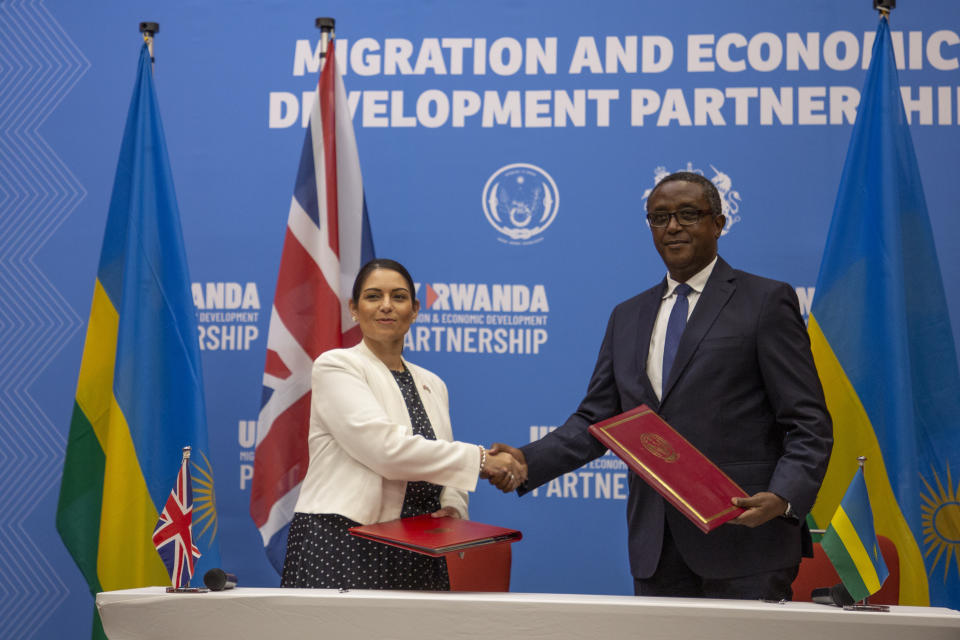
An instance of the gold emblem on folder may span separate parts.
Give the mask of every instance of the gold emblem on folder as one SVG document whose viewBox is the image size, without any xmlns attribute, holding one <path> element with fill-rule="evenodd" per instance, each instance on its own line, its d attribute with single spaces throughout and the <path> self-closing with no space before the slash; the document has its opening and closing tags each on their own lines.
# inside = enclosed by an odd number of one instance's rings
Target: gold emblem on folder
<svg viewBox="0 0 960 640">
<path fill-rule="evenodd" d="M 668 463 L 673 463 L 678 459 L 678 455 L 670 443 L 660 435 L 653 433 L 643 433 L 640 437 L 641 443 L 647 451 Z"/>
</svg>

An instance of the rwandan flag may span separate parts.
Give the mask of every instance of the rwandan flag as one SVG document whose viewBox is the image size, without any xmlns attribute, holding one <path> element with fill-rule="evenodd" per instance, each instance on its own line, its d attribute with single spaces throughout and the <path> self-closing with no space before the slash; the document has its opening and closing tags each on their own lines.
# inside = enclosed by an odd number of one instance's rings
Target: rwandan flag
<svg viewBox="0 0 960 640">
<path fill-rule="evenodd" d="M 207 455 L 206 419 L 196 324 L 177 205 L 152 76 L 149 52 L 144 44 L 122 143 L 94 290 L 70 429 L 56 519 L 57 529 L 93 592 L 167 584 L 171 581 L 151 538 L 178 471 L 183 445 L 194 447 L 194 532 L 203 557 L 198 572 L 219 565 L 213 475 Z M 103 637 L 98 618 L 94 621 L 94 636 Z"/>
<path fill-rule="evenodd" d="M 873 517 L 863 472 L 862 466 L 856 474 L 821 540 L 822 548 L 836 569 L 843 584 L 852 598 L 858 602 L 877 592 L 889 574 L 874 531 Z"/>
<path fill-rule="evenodd" d="M 960 607 L 960 497 L 952 473 L 960 469 L 960 376 L 937 256 L 916 160 L 900 92 L 887 20 L 880 21 L 841 180 L 808 325 L 814 356 L 834 424 L 835 443 L 824 484 L 811 514 L 814 524 L 825 525 L 839 505 L 859 454 L 868 457 L 870 469 L 866 482 L 875 519 L 876 533 L 890 538 L 897 547 L 901 573 L 900 604 Z"/>
</svg>

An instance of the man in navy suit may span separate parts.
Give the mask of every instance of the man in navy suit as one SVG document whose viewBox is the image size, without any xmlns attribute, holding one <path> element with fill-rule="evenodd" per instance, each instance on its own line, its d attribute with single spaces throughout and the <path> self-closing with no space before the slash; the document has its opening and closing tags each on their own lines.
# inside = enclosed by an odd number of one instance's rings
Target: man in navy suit
<svg viewBox="0 0 960 640">
<path fill-rule="evenodd" d="M 523 494 L 604 454 L 607 449 L 589 434 L 587 426 L 646 403 L 741 486 L 750 497 L 732 499 L 745 513 L 705 535 L 634 473 L 629 476 L 628 523 L 630 565 L 637 595 L 789 600 L 802 553 L 809 556 L 812 546 L 804 518 L 813 504 L 827 467 L 832 444 L 832 426 L 794 290 L 789 285 L 735 270 L 717 255 L 717 242 L 725 223 L 718 192 L 711 182 L 698 174 L 681 172 L 662 178 L 648 198 L 647 210 L 653 241 L 667 268 L 667 277 L 654 287 L 618 305 L 611 314 L 587 393 L 576 412 L 559 429 L 519 449 L 497 444 L 528 464 L 528 480 L 518 491 Z"/>
</svg>

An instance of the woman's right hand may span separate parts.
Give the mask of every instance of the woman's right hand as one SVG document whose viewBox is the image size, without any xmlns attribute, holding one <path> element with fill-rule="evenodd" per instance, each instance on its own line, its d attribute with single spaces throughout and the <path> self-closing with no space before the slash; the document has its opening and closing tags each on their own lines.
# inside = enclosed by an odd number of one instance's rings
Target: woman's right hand
<svg viewBox="0 0 960 640">
<path fill-rule="evenodd" d="M 481 471 L 481 476 L 488 479 L 503 491 L 513 491 L 527 480 L 527 466 L 505 450 L 497 452 L 493 449 L 487 449 L 484 465 Z"/>
</svg>

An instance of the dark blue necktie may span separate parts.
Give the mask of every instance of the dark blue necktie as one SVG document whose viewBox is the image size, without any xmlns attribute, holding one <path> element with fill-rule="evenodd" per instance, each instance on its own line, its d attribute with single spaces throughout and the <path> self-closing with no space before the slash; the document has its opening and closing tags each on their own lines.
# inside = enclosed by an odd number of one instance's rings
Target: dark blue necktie
<svg viewBox="0 0 960 640">
<path fill-rule="evenodd" d="M 681 283 L 675 288 L 676 299 L 668 320 L 664 342 L 661 389 L 665 388 L 687 320 L 688 310 L 688 303 L 687 296 L 693 289 L 685 283 Z"/>
</svg>

